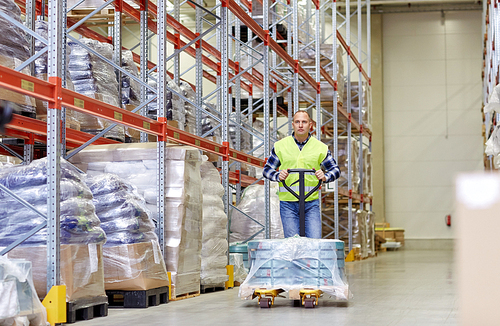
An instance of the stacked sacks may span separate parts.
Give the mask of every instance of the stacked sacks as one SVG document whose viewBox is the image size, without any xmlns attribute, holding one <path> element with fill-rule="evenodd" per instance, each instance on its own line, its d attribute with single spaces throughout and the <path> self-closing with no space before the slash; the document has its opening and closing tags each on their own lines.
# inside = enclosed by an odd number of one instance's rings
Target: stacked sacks
<svg viewBox="0 0 500 326">
<path fill-rule="evenodd" d="M 106 290 L 146 290 L 169 285 L 166 269 L 161 253 L 153 222 L 150 218 L 143 199 L 132 185 L 126 183 L 116 175 L 110 174 L 104 174 L 93 177 L 89 177 L 86 181 L 94 197 L 93 202 L 96 208 L 96 213 L 101 221 L 101 226 L 106 233 L 108 239 L 103 249 L 104 278 Z"/>
<path fill-rule="evenodd" d="M 121 99 L 123 107 L 124 108 L 130 111 L 134 110 L 140 103 L 140 98 L 141 86 L 139 82 L 128 76 L 122 73 L 121 76 Z M 137 67 L 133 60 L 133 56 L 132 51 L 128 50 L 122 52 L 122 68 L 135 77 L 139 78 L 138 68 Z M 140 132 L 136 129 L 128 127 L 124 127 L 125 132 L 126 142 L 139 142 L 140 138 Z"/>
<path fill-rule="evenodd" d="M 186 120 L 186 114 L 184 105 L 184 101 L 180 98 L 178 94 L 181 94 L 181 89 L 167 76 L 165 76 L 167 83 L 167 87 L 171 89 L 166 91 L 166 96 L 165 117 L 169 120 L 177 121 L 178 125 L 176 126 L 183 131 L 185 126 Z M 157 102 L 155 101 L 148 104 L 147 116 L 152 119 L 157 120 L 158 114 Z M 148 81 L 148 85 L 157 90 L 157 80 L 158 78 L 157 73 L 151 75 Z M 147 94 L 149 99 L 155 96 L 157 94 L 148 88 Z M 170 91 L 173 90 L 174 92 Z"/>
<path fill-rule="evenodd" d="M 47 81 L 48 79 L 48 54 L 46 53 L 35 60 L 35 77 Z M 35 99 L 36 103 L 36 117 L 40 120 L 46 121 L 47 117 L 48 102 L 37 99 Z M 80 122 L 74 117 L 74 113 L 72 110 L 66 109 L 66 127 L 68 127 L 76 130 L 80 130 Z M 48 22 L 41 20 L 35 20 L 35 32 L 44 38 L 48 40 Z M 36 52 L 43 50 L 47 46 L 37 39 L 35 39 L 35 48 Z M 67 75 L 66 82 L 66 88 L 70 90 L 74 90 L 74 88 L 70 78 Z M 66 51 L 70 51 L 69 46 Z"/>
<path fill-rule="evenodd" d="M 228 279 L 226 268 L 228 244 L 227 239 L 227 216 L 224 211 L 224 204 L 222 198 L 224 194 L 224 188 L 221 183 L 220 175 L 218 171 L 211 162 L 205 161 L 201 166 L 201 171 L 203 198 L 202 242 L 201 257 L 201 285 L 218 287 L 223 286 Z"/>
<path fill-rule="evenodd" d="M 62 159 L 61 166 L 60 199 L 60 240 L 61 244 L 60 255 L 62 283 L 67 286 L 67 302 L 84 298 L 104 296 L 104 283 L 102 265 L 102 245 L 106 240 L 105 234 L 95 213 L 95 209 L 92 201 L 92 193 L 83 181 L 84 175 L 80 174 L 72 165 Z M 6 167 L 0 170 L 0 183 L 11 190 L 17 195 L 27 201 L 43 214 L 47 214 L 47 159 L 43 158 L 24 166 Z M 42 217 L 22 205 L 2 190 L 0 194 L 0 246 L 7 246 L 24 234 L 45 221 Z M 46 293 L 47 262 L 46 257 L 47 229 L 44 228 L 8 254 L 10 259 L 25 259 L 31 261 L 33 265 L 33 277 L 36 289 L 40 297 L 44 297 Z"/>
<path fill-rule="evenodd" d="M 196 107 L 184 100 L 185 106 L 184 104 L 186 114 L 185 119 L 185 130 L 195 135 L 196 129 Z M 181 94 L 187 99 L 194 103 L 196 96 L 195 92 L 187 82 L 181 81 L 179 86 L 181 90 Z"/>
<path fill-rule="evenodd" d="M 261 230 L 261 232 L 252 239 L 265 239 L 266 234 L 262 230 L 262 226 L 258 224 L 240 212 L 243 212 L 265 226 L 264 197 L 264 185 L 253 185 L 246 188 L 238 206 L 238 210 L 232 210 L 231 214 L 230 237 L 230 242 L 242 242 L 247 240 Z M 270 192 L 271 196 L 270 201 L 270 238 L 275 239 L 284 238 L 283 229 L 280 216 L 279 199 L 277 192 L 279 187 L 277 183 L 271 183 L 271 187 Z"/>
<path fill-rule="evenodd" d="M 89 97 L 96 99 L 114 106 L 119 107 L 118 96 L 118 84 L 115 73 L 114 68 L 103 61 L 99 57 L 76 42 L 68 42 L 71 51 L 68 69 L 76 92 Z M 109 121 L 86 114 L 75 112 L 75 116 L 81 124 L 81 130 L 89 133 L 96 134 L 111 125 Z M 113 56 L 113 48 L 111 44 L 103 43 L 97 41 L 83 38 L 80 42 L 112 62 Z M 125 141 L 124 128 L 121 126 L 116 126 L 104 136 L 121 141 Z"/>
<path fill-rule="evenodd" d="M 30 58 L 29 45 L 24 31 L 14 25 L 0 16 L 0 65 L 14 69 L 22 63 Z M 17 112 L 34 118 L 36 114 L 35 103 L 34 99 L 19 93 L 2 88 L 0 88 L 0 100 L 7 100 L 16 103 L 18 108 L 22 112 Z M 18 6 L 11 0 L 0 0 L 0 11 L 8 15 L 12 18 L 21 23 L 21 12 Z M 29 65 L 20 71 L 24 74 L 31 75 Z"/>
</svg>

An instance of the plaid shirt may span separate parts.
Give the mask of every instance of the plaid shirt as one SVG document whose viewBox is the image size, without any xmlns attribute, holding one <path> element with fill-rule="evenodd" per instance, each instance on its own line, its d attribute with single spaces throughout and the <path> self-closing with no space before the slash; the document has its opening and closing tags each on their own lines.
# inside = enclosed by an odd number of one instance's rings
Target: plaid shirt
<svg viewBox="0 0 500 326">
<path fill-rule="evenodd" d="M 273 147 L 271 154 L 266 163 L 263 170 L 263 176 L 268 179 L 272 181 L 279 182 L 279 171 L 277 170 L 281 163 Z M 326 182 L 331 182 L 337 180 L 340 176 L 340 169 L 335 161 L 332 156 L 332 155 L 329 149 L 326 157 L 321 164 L 322 167 L 325 171 Z M 309 135 L 307 139 L 303 142 L 298 142 L 296 138 L 294 137 L 296 143 L 300 150 L 302 149 L 312 135 Z"/>
</svg>

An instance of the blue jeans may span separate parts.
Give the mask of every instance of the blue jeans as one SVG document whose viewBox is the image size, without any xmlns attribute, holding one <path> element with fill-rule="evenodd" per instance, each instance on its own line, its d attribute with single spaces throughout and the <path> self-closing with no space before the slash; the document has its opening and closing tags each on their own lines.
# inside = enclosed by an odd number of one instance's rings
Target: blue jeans
<svg viewBox="0 0 500 326">
<path fill-rule="evenodd" d="M 284 232 L 285 239 L 300 233 L 299 205 L 300 202 L 280 201 L 280 211 Z M 305 206 L 305 236 L 309 238 L 321 238 L 322 232 L 321 217 L 320 215 L 319 200 L 315 200 L 311 201 L 306 201 Z"/>
</svg>

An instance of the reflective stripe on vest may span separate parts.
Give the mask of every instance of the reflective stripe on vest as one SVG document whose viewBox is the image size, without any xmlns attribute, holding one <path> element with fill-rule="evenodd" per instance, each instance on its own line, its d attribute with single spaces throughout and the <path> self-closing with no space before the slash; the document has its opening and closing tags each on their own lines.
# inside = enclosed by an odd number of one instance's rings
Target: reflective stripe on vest
<svg viewBox="0 0 500 326">
<path fill-rule="evenodd" d="M 316 187 L 314 186 L 305 186 L 305 194 L 303 195 L 306 195 L 312 190 Z M 298 196 L 299 194 L 299 186 L 292 186 L 288 188 L 292 189 Z M 288 191 L 284 186 L 280 186 L 279 188 L 279 192 L 288 192 Z"/>
<path fill-rule="evenodd" d="M 275 143 L 274 150 L 280 161 L 281 165 L 279 169 L 282 170 L 298 168 L 319 170 L 321 167 L 321 163 L 326 157 L 328 151 L 328 147 L 314 137 L 310 137 L 310 138 L 300 151 L 293 136 L 289 136 Z M 313 173 L 309 173 L 305 174 L 305 181 L 306 193 L 311 190 L 317 185 L 318 181 L 317 177 Z M 280 181 L 280 187 L 279 198 L 283 201 L 297 201 L 299 200 L 285 189 Z M 286 180 L 286 184 L 289 186 L 298 180 L 300 174 L 296 173 L 290 173 Z M 305 200 L 310 201 L 318 199 L 318 192 L 315 192 Z M 298 195 L 298 182 L 293 185 L 297 190 L 292 187 Z"/>
</svg>

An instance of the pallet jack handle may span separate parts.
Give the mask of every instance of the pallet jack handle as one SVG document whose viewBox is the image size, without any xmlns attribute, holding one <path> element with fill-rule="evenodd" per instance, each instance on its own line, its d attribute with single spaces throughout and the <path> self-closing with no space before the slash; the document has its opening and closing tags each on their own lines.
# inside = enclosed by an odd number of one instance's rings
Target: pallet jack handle
<svg viewBox="0 0 500 326">
<path fill-rule="evenodd" d="M 318 184 L 310 191 L 306 195 L 305 190 L 305 179 L 304 175 L 307 173 L 314 173 L 317 171 L 314 169 L 288 169 L 287 172 L 290 173 L 299 173 L 299 179 L 289 186 L 288 186 L 284 180 L 282 183 L 283 185 L 292 195 L 298 199 L 299 203 L 299 213 L 300 225 L 299 234 L 301 237 L 305 237 L 305 203 L 306 199 L 319 189 L 322 183 L 322 180 L 318 180 Z M 293 190 L 289 187 L 297 183 L 299 181 L 299 192 L 298 194 Z"/>
</svg>

